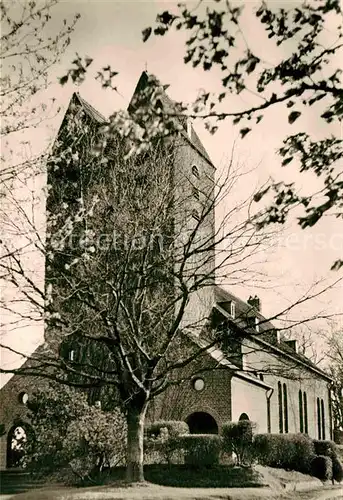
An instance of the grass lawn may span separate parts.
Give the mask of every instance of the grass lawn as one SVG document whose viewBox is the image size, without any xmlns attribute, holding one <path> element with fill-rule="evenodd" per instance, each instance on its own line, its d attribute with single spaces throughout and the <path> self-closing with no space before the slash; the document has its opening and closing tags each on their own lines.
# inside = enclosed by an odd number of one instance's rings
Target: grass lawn
<svg viewBox="0 0 343 500">
<path fill-rule="evenodd" d="M 168 486 L 184 488 L 231 488 L 262 487 L 267 485 L 260 473 L 251 468 L 234 467 L 226 465 L 220 465 L 208 468 L 191 468 L 187 465 L 178 465 L 174 464 L 168 465 L 162 465 L 147 465 L 144 467 L 145 479 L 147 482 L 163 486 Z M 101 484 L 109 484 L 113 482 L 124 481 L 126 471 L 124 467 L 113 468 Z"/>
<path fill-rule="evenodd" d="M 207 469 L 191 469 L 186 465 L 160 465 L 156 466 L 152 465 L 145 468 L 145 477 L 147 481 L 155 484 L 167 486 L 195 488 L 197 487 L 206 488 L 217 487 L 226 488 L 228 487 L 233 488 L 256 487 L 265 486 L 262 476 L 258 472 L 251 468 L 229 467 L 224 465 L 220 465 Z"/>
</svg>

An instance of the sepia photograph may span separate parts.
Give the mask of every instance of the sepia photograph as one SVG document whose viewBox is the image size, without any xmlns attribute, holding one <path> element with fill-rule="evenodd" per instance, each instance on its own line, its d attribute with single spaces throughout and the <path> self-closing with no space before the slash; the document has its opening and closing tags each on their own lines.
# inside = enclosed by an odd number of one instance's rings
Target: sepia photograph
<svg viewBox="0 0 343 500">
<path fill-rule="evenodd" d="M 0 256 L 0 500 L 294 500 L 343 500 L 343 3 L 335 0 L 0 0 L 1 75 Z"/>
</svg>

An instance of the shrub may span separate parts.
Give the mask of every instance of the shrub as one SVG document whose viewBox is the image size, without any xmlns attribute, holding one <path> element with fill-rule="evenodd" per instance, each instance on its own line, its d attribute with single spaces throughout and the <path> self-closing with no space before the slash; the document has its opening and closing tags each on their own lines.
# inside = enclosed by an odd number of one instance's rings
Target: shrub
<svg viewBox="0 0 343 500">
<path fill-rule="evenodd" d="M 316 454 L 325 456 L 331 458 L 332 462 L 332 478 L 338 482 L 341 482 L 343 478 L 343 468 L 339 458 L 337 446 L 335 442 L 327 440 L 314 440 L 314 445 Z"/>
<path fill-rule="evenodd" d="M 342 464 L 339 459 L 337 455 L 336 455 L 332 457 L 332 476 L 334 480 L 338 482 L 342 482 L 343 478 L 343 468 Z"/>
<path fill-rule="evenodd" d="M 253 429 L 256 425 L 252 422 L 247 420 L 245 421 L 233 422 L 229 422 L 223 425 L 222 429 L 223 445 L 223 451 L 230 453 L 235 453 L 237 457 L 237 461 L 238 465 L 245 464 L 251 465 L 253 456 L 252 451 L 253 433 Z"/>
<path fill-rule="evenodd" d="M 162 421 L 157 421 L 147 424 L 145 428 L 148 439 L 154 436 L 157 438 L 161 431 L 161 429 L 166 428 L 168 431 L 168 435 L 173 438 L 180 435 L 189 433 L 189 428 L 186 422 L 182 421 L 176 421 L 171 420 L 169 421 L 160 420 Z"/>
<path fill-rule="evenodd" d="M 331 458 L 323 455 L 319 455 L 312 458 L 311 465 L 311 475 L 312 475 L 324 481 L 332 479 L 333 467 L 333 463 Z"/>
<path fill-rule="evenodd" d="M 337 455 L 337 450 L 336 445 L 333 441 L 325 440 L 313 440 L 316 455 L 321 455 L 329 457 L 334 457 L 332 456 Z"/>
<path fill-rule="evenodd" d="M 184 421 L 167 421 L 161 420 L 150 423 L 145 426 L 145 436 L 144 443 L 145 463 L 163 463 L 167 462 L 169 464 L 175 461 L 180 464 L 183 460 L 183 455 L 179 453 L 176 453 L 177 449 L 174 440 L 176 438 L 180 435 L 189 433 L 189 427 Z"/>
<path fill-rule="evenodd" d="M 185 463 L 190 466 L 199 468 L 206 467 L 210 467 L 219 464 L 219 455 L 221 448 L 221 438 L 215 434 L 187 434 L 176 437 L 172 440 L 172 444 L 175 449 L 183 450 L 185 453 Z"/>
<path fill-rule="evenodd" d="M 32 399 L 29 407 L 31 424 L 35 435 L 35 444 L 33 452 L 29 458 L 31 469 L 42 474 L 54 474 L 58 479 L 60 470 L 63 478 L 66 469 L 72 470 L 77 477 L 83 480 L 91 478 L 96 480 L 104 468 L 109 467 L 124 459 L 125 455 L 126 423 L 122 413 L 117 409 L 110 412 L 105 412 L 98 408 L 89 405 L 85 394 L 69 387 L 50 384 L 49 391 L 42 391 L 35 394 Z"/>
<path fill-rule="evenodd" d="M 307 435 L 301 434 L 259 434 L 254 437 L 253 448 L 255 456 L 261 464 L 273 467 L 299 471 L 307 474 L 311 469 L 311 461 L 315 454 L 314 445 L 311 439 Z"/>
</svg>

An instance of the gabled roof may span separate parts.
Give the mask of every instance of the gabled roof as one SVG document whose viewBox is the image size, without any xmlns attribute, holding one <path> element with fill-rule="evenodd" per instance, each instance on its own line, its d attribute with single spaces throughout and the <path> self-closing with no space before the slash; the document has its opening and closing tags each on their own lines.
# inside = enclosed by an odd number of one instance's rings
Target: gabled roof
<svg viewBox="0 0 343 500">
<path fill-rule="evenodd" d="M 166 110 L 172 113 L 178 113 L 177 103 L 170 99 L 165 90 L 157 78 L 143 71 L 136 86 L 128 108 L 129 112 L 133 110 L 135 105 L 135 98 L 149 86 L 149 82 L 154 81 L 159 87 L 161 92 L 160 93 L 162 103 Z M 215 168 L 208 154 L 199 137 L 190 123 L 187 124 L 187 117 L 181 114 L 181 111 L 178 120 L 181 126 L 181 134 L 194 149 L 214 168 Z M 75 92 L 71 99 L 69 107 L 73 104 L 77 103 L 82 107 L 85 112 L 91 119 L 100 124 L 104 124 L 107 122 L 106 118 L 84 99 L 81 96 L 78 92 Z"/>
<path fill-rule="evenodd" d="M 99 112 L 91 105 L 81 97 L 79 93 L 77 92 L 78 93 L 74 93 L 72 99 L 74 99 L 78 101 L 88 116 L 89 116 L 94 120 L 99 123 L 106 123 L 106 120 L 107 121 L 103 115 Z"/>
<path fill-rule="evenodd" d="M 181 113 L 178 117 L 178 121 L 182 128 L 181 131 L 182 136 L 186 139 L 189 144 L 196 149 L 199 154 L 214 168 L 215 168 L 206 150 L 196 132 L 191 124 L 187 122 L 187 117 L 178 109 L 178 105 L 168 96 L 165 90 L 166 87 L 162 85 L 158 79 L 153 75 L 149 75 L 146 71 L 143 71 L 139 79 L 128 108 L 129 112 L 135 108 L 135 99 L 141 94 L 152 84 L 159 88 L 159 97 L 164 108 L 167 112 L 174 113 Z"/>
<path fill-rule="evenodd" d="M 215 308 L 231 322 L 241 330 L 247 331 L 251 339 L 262 345 L 267 349 L 292 360 L 314 372 L 330 381 L 332 380 L 330 376 L 304 355 L 298 353 L 283 339 L 278 339 L 277 330 L 273 324 L 269 321 L 258 311 L 235 295 L 216 285 L 215 290 Z M 259 318 L 260 322 L 260 333 L 255 333 L 252 328 L 247 327 L 246 320 L 250 316 L 254 316 Z M 235 320 L 230 314 L 223 305 L 232 301 L 236 303 L 236 315 Z"/>
</svg>

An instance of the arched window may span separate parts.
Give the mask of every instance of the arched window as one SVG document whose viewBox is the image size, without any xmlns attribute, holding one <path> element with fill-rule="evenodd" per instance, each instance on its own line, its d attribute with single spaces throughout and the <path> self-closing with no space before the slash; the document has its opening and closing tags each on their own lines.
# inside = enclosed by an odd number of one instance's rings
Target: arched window
<svg viewBox="0 0 343 500">
<path fill-rule="evenodd" d="M 325 412 L 324 401 L 325 400 L 321 399 L 321 417 L 322 435 L 322 439 L 325 440 Z"/>
<path fill-rule="evenodd" d="M 287 387 L 285 383 L 283 385 L 283 394 L 284 412 L 284 432 L 287 433 L 288 433 L 288 402 Z"/>
<path fill-rule="evenodd" d="M 282 433 L 283 433 L 283 406 L 282 399 L 283 401 L 282 392 L 282 387 L 281 382 L 278 382 L 278 399 L 279 417 L 279 432 Z"/>
<path fill-rule="evenodd" d="M 248 415 L 246 413 L 242 413 L 239 418 L 239 421 L 248 421 L 250 420 Z"/>
<path fill-rule="evenodd" d="M 303 407 L 304 425 L 304 432 L 307 433 L 308 433 L 308 416 L 307 399 L 307 395 L 305 391 L 303 393 Z"/>
<path fill-rule="evenodd" d="M 197 178 L 201 177 L 200 176 L 199 171 L 196 165 L 193 165 L 192 168 L 192 174 Z"/>
<path fill-rule="evenodd" d="M 321 407 L 319 398 L 317 398 L 317 422 L 318 438 L 320 441 L 321 437 Z"/>
<path fill-rule="evenodd" d="M 300 428 L 300 432 L 303 433 L 304 429 L 304 424 L 303 405 L 303 397 L 302 392 L 300 389 L 298 394 L 299 398 L 299 416 Z"/>
<path fill-rule="evenodd" d="M 6 462 L 7 468 L 25 468 L 27 464 L 27 453 L 30 442 L 32 442 L 32 430 L 26 423 L 21 423 L 13 426 L 10 430 L 7 437 L 7 458 Z"/>
</svg>

